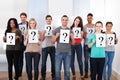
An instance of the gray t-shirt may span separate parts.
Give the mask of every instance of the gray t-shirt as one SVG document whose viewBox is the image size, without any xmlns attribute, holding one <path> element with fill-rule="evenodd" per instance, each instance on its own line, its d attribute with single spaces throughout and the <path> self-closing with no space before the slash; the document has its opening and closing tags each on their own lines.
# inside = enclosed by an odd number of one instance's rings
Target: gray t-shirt
<svg viewBox="0 0 120 80">
<path fill-rule="evenodd" d="M 115 51 L 115 46 L 113 45 L 114 46 L 109 46 L 105 47 L 105 51 Z"/>
<path fill-rule="evenodd" d="M 56 51 L 61 52 L 67 52 L 71 51 L 71 47 L 70 43 L 61 43 L 60 44 L 59 39 L 58 37 L 57 42 Z M 57 28 L 53 31 L 53 35 L 57 35 L 56 34 L 61 32 L 59 31 L 63 28 L 61 26 Z M 64 29 L 67 30 L 71 30 L 68 28 Z M 72 33 L 72 31 L 69 32 Z"/>
</svg>

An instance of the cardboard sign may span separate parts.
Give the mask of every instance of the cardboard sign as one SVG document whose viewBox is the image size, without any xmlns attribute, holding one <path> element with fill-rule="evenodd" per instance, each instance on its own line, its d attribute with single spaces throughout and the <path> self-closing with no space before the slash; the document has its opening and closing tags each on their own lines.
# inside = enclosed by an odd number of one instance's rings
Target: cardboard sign
<svg viewBox="0 0 120 80">
<path fill-rule="evenodd" d="M 96 47 L 106 47 L 106 34 L 96 34 Z"/>
<path fill-rule="evenodd" d="M 52 32 L 53 28 L 51 25 L 45 25 L 45 28 L 46 32 L 45 36 L 52 36 Z"/>
<path fill-rule="evenodd" d="M 110 46 L 115 45 L 115 35 L 113 34 L 107 34 L 108 45 Z"/>
<path fill-rule="evenodd" d="M 29 33 L 29 43 L 38 43 L 38 30 L 30 30 L 28 31 Z"/>
<path fill-rule="evenodd" d="M 80 34 L 81 32 L 81 28 L 73 28 L 74 39 L 75 38 L 81 38 L 81 34 Z"/>
<path fill-rule="evenodd" d="M 70 35 L 70 30 L 65 30 L 61 29 L 60 32 L 60 43 L 69 43 Z"/>
<path fill-rule="evenodd" d="M 15 33 L 7 33 L 7 43 L 5 44 L 10 45 L 15 45 Z"/>
</svg>

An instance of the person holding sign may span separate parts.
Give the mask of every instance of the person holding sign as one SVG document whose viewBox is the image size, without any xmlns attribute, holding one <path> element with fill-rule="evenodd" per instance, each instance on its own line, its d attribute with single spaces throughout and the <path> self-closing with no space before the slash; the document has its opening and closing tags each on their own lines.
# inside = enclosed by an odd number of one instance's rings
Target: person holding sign
<svg viewBox="0 0 120 80">
<path fill-rule="evenodd" d="M 14 76 L 15 80 L 18 80 L 19 76 L 19 65 L 18 65 L 20 53 L 20 49 L 21 39 L 22 41 L 21 37 L 22 35 L 20 30 L 18 30 L 18 23 L 16 19 L 14 18 L 10 18 L 8 21 L 7 28 L 5 32 L 5 36 L 3 37 L 3 41 L 6 42 L 10 42 L 6 40 L 10 40 L 14 42 L 16 42 L 14 44 L 16 45 L 12 45 L 8 44 L 10 45 L 7 44 L 6 49 L 6 54 L 8 65 L 8 80 L 13 80 L 12 76 L 13 74 L 12 75 L 13 69 L 12 71 L 13 65 L 14 63 L 15 73 L 15 78 Z M 8 33 L 11 34 L 9 33 L 14 34 L 16 35 L 12 36 L 14 35 L 9 36 Z M 14 37 L 15 37 L 14 40 L 12 40 L 13 38 Z M 6 39 L 9 38 L 11 39 Z"/>
<path fill-rule="evenodd" d="M 87 18 L 87 22 L 89 22 L 85 25 L 84 25 L 83 29 L 84 33 L 83 38 L 84 36 L 84 63 L 85 69 L 84 67 L 85 71 L 84 69 L 85 73 L 85 76 L 83 77 L 88 78 L 88 70 L 89 68 L 88 63 L 89 65 L 90 51 L 92 49 L 88 48 L 88 43 L 87 45 L 88 41 L 88 38 L 91 33 L 94 33 L 94 28 L 95 30 L 94 25 L 92 22 L 93 20 L 93 14 L 92 13 L 88 13 Z"/>
<path fill-rule="evenodd" d="M 52 34 L 51 36 L 45 35 L 48 33 L 46 29 L 45 30 L 43 30 L 42 34 L 43 38 L 42 47 L 42 61 L 41 74 L 41 80 L 45 80 L 46 76 L 46 65 L 48 54 L 50 55 L 51 65 L 51 66 L 52 80 L 55 80 L 55 45 L 51 43 Z M 46 19 L 46 21 L 47 25 L 51 25 L 52 21 L 52 16 L 51 15 L 47 15 L 45 19 Z M 49 26 L 52 27 L 54 26 Z M 44 27 L 46 28 L 46 26 Z"/>
<path fill-rule="evenodd" d="M 71 48 L 70 44 L 74 44 L 74 37 L 72 31 L 67 27 L 68 21 L 68 16 L 67 15 L 63 15 L 61 19 L 62 26 L 61 26 L 57 28 L 53 31 L 53 35 L 51 41 L 54 45 L 56 41 L 57 43 L 55 57 L 55 80 L 61 80 L 61 69 L 62 63 L 63 61 L 64 69 L 64 80 L 70 80 L 70 73 L 71 59 L 72 55 L 71 57 L 72 53 L 71 52 Z M 69 42 L 70 43 L 60 43 L 60 35 L 63 37 L 67 36 L 65 37 L 69 36 Z M 70 34 L 71 35 L 68 35 L 67 33 L 63 33 L 62 36 L 60 32 L 62 30 L 69 30 Z"/>
<path fill-rule="evenodd" d="M 21 30 L 22 34 L 22 39 L 20 52 L 19 65 L 19 76 L 22 76 L 22 73 L 24 61 L 23 62 L 24 58 L 23 60 L 24 56 L 24 52 L 26 47 L 24 45 L 24 34 L 28 27 L 28 21 L 26 21 L 27 19 L 27 14 L 23 12 L 21 13 L 20 14 L 21 23 L 17 24 L 19 25 L 19 30 Z"/>
<path fill-rule="evenodd" d="M 112 71 L 112 63 L 114 58 L 115 50 L 115 45 L 108 45 L 105 49 L 105 55 L 106 59 L 105 57 L 105 63 L 103 73 L 104 80 L 106 80 L 106 68 L 108 65 L 108 75 L 107 73 L 108 77 L 107 80 L 110 80 Z M 113 44 L 117 44 L 118 42 L 118 38 L 116 37 L 116 33 L 111 31 L 112 29 L 113 23 L 111 22 L 106 22 L 106 32 L 104 32 L 108 35 L 115 35 L 112 37 L 113 36 L 109 37 L 108 38 L 108 42 L 111 41 L 112 42 L 111 40 L 113 39 Z"/>
<path fill-rule="evenodd" d="M 91 48 L 90 61 L 90 66 L 91 76 L 91 80 L 98 80 L 102 80 L 103 66 L 104 68 L 105 58 L 105 48 L 103 47 L 96 47 L 96 35 L 99 34 L 104 34 L 102 33 L 103 23 L 101 21 L 97 21 L 99 22 L 96 22 L 95 27 L 95 33 L 93 33 L 89 36 L 88 41 L 88 47 Z M 96 78 L 97 75 L 97 79 Z"/>
<path fill-rule="evenodd" d="M 28 26 L 29 24 L 29 28 L 30 29 L 26 31 L 25 36 L 24 44 L 26 47 L 25 53 L 26 65 L 26 70 L 28 78 L 28 80 L 32 80 L 32 65 L 34 65 L 34 80 L 38 80 L 39 72 L 39 67 L 40 53 L 41 39 L 42 41 L 41 33 L 39 30 L 38 34 L 37 38 L 38 36 L 37 40 L 38 38 L 38 42 L 34 43 L 29 43 L 29 37 L 34 34 L 29 35 L 29 31 L 30 30 L 34 30 L 32 29 L 37 30 L 36 28 L 37 24 L 34 18 L 31 18 L 29 21 Z"/>
<path fill-rule="evenodd" d="M 78 65 L 79 63 L 79 68 L 81 76 L 81 80 L 84 80 L 83 73 L 83 67 L 82 54 L 82 47 L 81 43 L 83 34 L 83 25 L 82 18 L 79 16 L 77 16 L 74 20 L 74 21 L 71 27 L 71 31 L 72 29 L 74 34 L 75 45 L 71 45 L 72 58 L 71 61 L 71 68 L 73 76 L 72 80 L 76 80 L 75 69 L 74 65 L 75 57 L 75 52 L 77 56 Z M 76 32 L 77 34 L 79 36 L 76 36 Z"/>
</svg>

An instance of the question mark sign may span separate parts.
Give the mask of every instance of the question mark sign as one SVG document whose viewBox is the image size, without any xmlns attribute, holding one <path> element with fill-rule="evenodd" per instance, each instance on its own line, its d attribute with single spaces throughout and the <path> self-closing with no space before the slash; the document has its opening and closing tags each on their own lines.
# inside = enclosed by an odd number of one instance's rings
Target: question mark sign
<svg viewBox="0 0 120 80">
<path fill-rule="evenodd" d="M 47 26 L 48 34 L 49 35 L 50 34 L 51 26 Z"/>
<path fill-rule="evenodd" d="M 13 36 L 11 35 L 9 36 L 10 40 L 10 43 L 12 43 Z"/>
<path fill-rule="evenodd" d="M 25 30 L 25 27 L 21 27 L 21 30 L 23 34 Z"/>
<path fill-rule="evenodd" d="M 65 42 L 65 38 L 66 38 L 68 34 L 67 33 L 63 33 L 64 39 Z"/>
<path fill-rule="evenodd" d="M 110 40 L 110 44 L 112 44 L 111 41 L 112 43 L 113 37 L 109 37 L 108 39 Z"/>
<path fill-rule="evenodd" d="M 100 43 L 101 41 L 100 45 L 102 45 L 102 41 L 105 39 L 103 37 L 99 37 Z"/>
<path fill-rule="evenodd" d="M 92 29 L 89 30 L 90 34 L 94 31 Z"/>
<path fill-rule="evenodd" d="M 34 40 L 34 35 L 35 37 L 36 33 L 37 32 L 33 31 L 30 33 L 33 35 L 33 39 L 31 40 Z"/>
<path fill-rule="evenodd" d="M 76 33 L 76 37 L 78 37 L 79 31 L 80 30 L 76 30 L 75 33 Z"/>
</svg>

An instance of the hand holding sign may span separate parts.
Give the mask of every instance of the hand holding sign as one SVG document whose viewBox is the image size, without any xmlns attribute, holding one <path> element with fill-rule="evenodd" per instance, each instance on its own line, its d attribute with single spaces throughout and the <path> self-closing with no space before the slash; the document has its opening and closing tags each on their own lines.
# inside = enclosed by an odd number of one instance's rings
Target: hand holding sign
<svg viewBox="0 0 120 80">
<path fill-rule="evenodd" d="M 73 28 L 74 38 L 81 38 L 81 33 L 80 35 L 81 31 L 81 28 Z"/>
<path fill-rule="evenodd" d="M 52 36 L 52 30 L 53 30 L 51 25 L 46 25 L 45 28 L 46 32 L 45 36 Z"/>
<path fill-rule="evenodd" d="M 115 44 L 115 35 L 113 34 L 107 34 L 108 45 L 111 46 Z"/>
<path fill-rule="evenodd" d="M 19 29 L 21 30 L 22 34 L 23 36 L 26 30 L 26 26 L 24 25 L 19 25 Z"/>
<path fill-rule="evenodd" d="M 60 43 L 69 43 L 70 34 L 70 30 L 62 30 L 61 28 L 60 33 Z"/>
<path fill-rule="evenodd" d="M 7 45 L 15 45 L 15 33 L 7 33 Z"/>
<path fill-rule="evenodd" d="M 106 34 L 96 34 L 96 47 L 105 47 L 106 45 Z"/>
<path fill-rule="evenodd" d="M 38 43 L 38 30 L 29 30 L 29 43 Z"/>
</svg>

